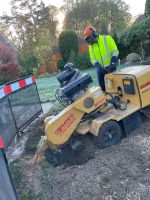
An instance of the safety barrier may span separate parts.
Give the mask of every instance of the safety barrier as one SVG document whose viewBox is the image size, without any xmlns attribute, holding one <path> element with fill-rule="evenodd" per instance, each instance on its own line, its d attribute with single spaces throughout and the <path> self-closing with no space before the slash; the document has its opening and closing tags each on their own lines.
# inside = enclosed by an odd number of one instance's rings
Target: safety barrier
<svg viewBox="0 0 150 200">
<path fill-rule="evenodd" d="M 7 159 L 5 154 L 3 142 L 1 136 L 0 139 L 0 199 L 3 200 L 19 200 L 18 194 L 17 194 L 15 186 L 13 180 L 8 164 Z"/>
<path fill-rule="evenodd" d="M 10 83 L 0 88 L 0 135 L 2 136 L 5 146 L 6 149 L 12 141 L 16 134 L 23 131 L 29 123 L 31 123 L 38 115 L 42 113 L 42 109 L 38 92 L 36 83 L 35 78 L 34 76 L 31 76 L 24 78 Z"/>
</svg>

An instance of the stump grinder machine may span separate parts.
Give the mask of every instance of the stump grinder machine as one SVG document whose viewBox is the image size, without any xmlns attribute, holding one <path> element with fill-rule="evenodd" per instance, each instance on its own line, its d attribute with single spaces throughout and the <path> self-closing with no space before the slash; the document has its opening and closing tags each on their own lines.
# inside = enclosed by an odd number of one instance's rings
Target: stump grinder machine
<svg viewBox="0 0 150 200">
<path fill-rule="evenodd" d="M 60 165 L 63 161 L 63 149 L 67 144 L 72 152 L 80 153 L 84 147 L 79 138 L 80 135 L 92 134 L 94 143 L 100 148 L 105 148 L 118 143 L 124 137 L 128 135 L 142 123 L 141 118 L 141 114 L 144 114 L 143 109 L 150 105 L 150 66 L 138 66 L 128 67 L 106 75 L 105 80 L 106 91 L 104 93 L 100 87 L 92 86 L 88 87 L 92 82 L 92 77 L 88 74 L 80 75 L 79 70 L 73 68 L 72 64 L 66 64 L 66 70 L 56 77 L 60 84 L 60 88 L 56 90 L 56 99 L 65 106 L 64 110 L 55 116 L 46 117 L 45 122 L 45 136 L 42 136 L 38 146 L 38 153 L 44 153 L 49 162 L 55 165 Z"/>
</svg>

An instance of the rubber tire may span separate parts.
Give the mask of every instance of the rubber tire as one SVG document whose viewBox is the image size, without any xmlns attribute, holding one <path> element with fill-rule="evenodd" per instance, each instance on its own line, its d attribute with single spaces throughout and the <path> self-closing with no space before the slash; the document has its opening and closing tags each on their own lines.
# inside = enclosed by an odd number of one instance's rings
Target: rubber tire
<svg viewBox="0 0 150 200">
<path fill-rule="evenodd" d="M 100 129 L 98 135 L 99 136 L 94 136 L 94 142 L 98 147 L 99 148 L 101 149 L 109 147 L 116 144 L 120 142 L 122 137 L 122 131 L 120 125 L 115 121 L 111 121 L 113 120 L 109 121 L 103 124 Z M 104 140 L 104 136 L 107 131 L 115 131 L 115 135 L 113 139 L 110 143 L 106 143 Z"/>
</svg>

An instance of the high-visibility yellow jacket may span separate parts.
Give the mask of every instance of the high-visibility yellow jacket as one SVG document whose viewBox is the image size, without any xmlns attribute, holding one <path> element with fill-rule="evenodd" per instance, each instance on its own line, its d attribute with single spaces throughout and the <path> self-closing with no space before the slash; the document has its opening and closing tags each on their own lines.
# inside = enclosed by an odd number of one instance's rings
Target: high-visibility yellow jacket
<svg viewBox="0 0 150 200">
<path fill-rule="evenodd" d="M 93 44 L 94 45 L 89 45 L 89 51 L 91 62 L 93 65 L 97 62 L 99 62 L 100 63 L 102 67 L 106 67 L 110 65 L 111 64 L 111 60 L 112 56 L 118 56 L 119 52 L 115 43 L 115 42 L 111 36 L 107 35 L 108 36 L 104 35 L 99 35 L 98 40 L 98 42 Z"/>
</svg>

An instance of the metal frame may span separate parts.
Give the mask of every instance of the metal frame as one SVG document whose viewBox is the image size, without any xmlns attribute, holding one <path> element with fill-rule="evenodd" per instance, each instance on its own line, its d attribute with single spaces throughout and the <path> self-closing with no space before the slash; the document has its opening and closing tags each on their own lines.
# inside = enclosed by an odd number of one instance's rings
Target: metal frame
<svg viewBox="0 0 150 200">
<path fill-rule="evenodd" d="M 34 119 L 38 117 L 42 112 L 43 114 L 43 111 L 39 95 L 37 85 L 36 83 L 32 83 L 32 84 L 26 86 L 16 91 L 12 92 L 6 96 L 5 96 L 1 99 L 0 98 L 0 103 L 1 105 L 1 100 L 4 100 L 6 99 L 8 102 L 12 117 L 15 124 L 15 127 L 17 132 L 14 134 L 16 135 L 23 131 L 29 124 L 33 122 Z M 31 118 L 25 122 L 26 123 L 20 124 L 22 125 L 18 127 L 17 123 L 12 107 L 10 97 L 11 95 L 19 92 L 27 88 L 29 88 L 33 85 L 35 85 L 35 90 L 37 91 L 37 95 L 36 93 L 38 99 L 39 107 L 40 107 L 37 113 L 35 114 L 33 115 L 35 116 L 31 116 Z M 20 80 L 30 77 L 32 76 L 28 76 L 14 81 L 12 82 L 10 82 L 5 85 L 8 85 Z M 7 147 L 9 146 L 12 141 L 8 144 L 7 143 Z M 33 105 L 34 107 L 34 104 Z"/>
<path fill-rule="evenodd" d="M 6 168 L 8 173 L 8 177 L 9 175 L 11 185 L 14 192 L 14 194 L 16 198 L 16 200 L 19 200 L 19 198 L 16 188 L 12 175 L 9 167 L 8 162 L 4 149 L 0 149 L 2 153 L 3 158 L 6 164 Z"/>
</svg>

